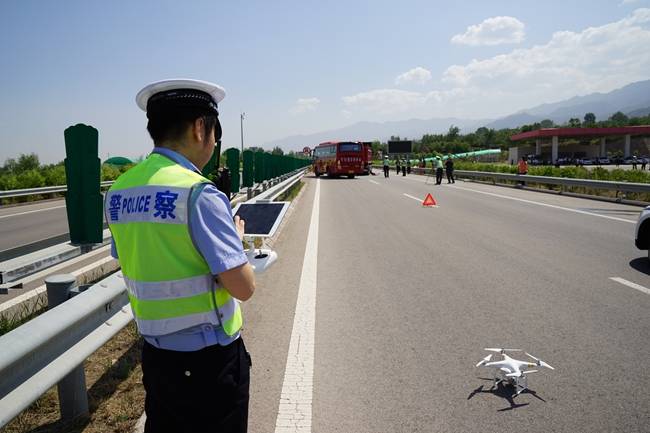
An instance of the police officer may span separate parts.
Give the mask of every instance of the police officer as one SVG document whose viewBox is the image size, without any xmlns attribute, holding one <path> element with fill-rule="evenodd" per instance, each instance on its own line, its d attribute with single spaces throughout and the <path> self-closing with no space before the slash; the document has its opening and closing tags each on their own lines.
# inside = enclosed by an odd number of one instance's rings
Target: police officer
<svg viewBox="0 0 650 433">
<path fill-rule="evenodd" d="M 387 155 L 384 155 L 383 158 L 383 169 L 385 178 L 388 178 L 389 176 L 389 160 Z"/>
<path fill-rule="evenodd" d="M 436 185 L 440 185 L 442 183 L 443 171 L 443 165 L 440 156 L 436 156 L 433 163 L 435 168 L 436 180 Z"/>
<path fill-rule="evenodd" d="M 142 89 L 136 97 L 137 105 L 147 113 L 147 128 L 155 146 L 151 154 L 143 161 L 120 176 L 106 195 L 106 216 L 113 238 L 113 254 L 120 262 L 136 324 L 144 339 L 142 362 L 146 417 L 145 432 L 247 432 L 250 371 L 251 362 L 240 334 L 242 315 L 239 301 L 249 300 L 255 289 L 255 278 L 242 247 L 244 221 L 232 217 L 229 199 L 199 172 L 209 160 L 221 135 L 217 105 L 226 95 L 222 87 L 208 82 L 181 79 L 155 82 Z"/>
</svg>

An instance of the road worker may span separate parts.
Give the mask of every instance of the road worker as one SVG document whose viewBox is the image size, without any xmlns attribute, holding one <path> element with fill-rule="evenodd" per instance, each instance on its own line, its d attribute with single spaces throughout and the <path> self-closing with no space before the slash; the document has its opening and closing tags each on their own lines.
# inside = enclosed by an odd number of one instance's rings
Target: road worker
<svg viewBox="0 0 650 433">
<path fill-rule="evenodd" d="M 255 289 L 254 275 L 242 246 L 245 222 L 237 218 L 233 219 L 229 200 L 200 171 L 210 159 L 221 133 L 217 104 L 225 97 L 225 91 L 220 86 L 204 81 L 179 79 L 155 82 L 143 88 L 136 96 L 137 105 L 147 113 L 147 127 L 155 147 L 146 159 L 120 176 L 106 194 L 105 209 L 113 241 L 113 254 L 120 262 L 136 324 L 144 339 L 142 363 L 146 419 L 145 432 L 247 432 L 251 360 L 240 334 L 243 319 L 239 303 L 251 297 Z"/>
</svg>

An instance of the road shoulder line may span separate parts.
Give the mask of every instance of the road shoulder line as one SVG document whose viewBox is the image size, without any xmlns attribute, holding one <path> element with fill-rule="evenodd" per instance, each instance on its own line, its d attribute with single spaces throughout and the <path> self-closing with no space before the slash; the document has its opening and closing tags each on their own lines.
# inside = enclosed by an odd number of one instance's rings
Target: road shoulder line
<svg viewBox="0 0 650 433">
<path fill-rule="evenodd" d="M 275 433 L 310 433 L 312 425 L 313 376 L 315 334 L 315 321 L 317 278 L 317 268 L 319 220 L 320 181 L 317 179 L 311 217 L 299 287 L 291 336 L 275 428 Z"/>
</svg>

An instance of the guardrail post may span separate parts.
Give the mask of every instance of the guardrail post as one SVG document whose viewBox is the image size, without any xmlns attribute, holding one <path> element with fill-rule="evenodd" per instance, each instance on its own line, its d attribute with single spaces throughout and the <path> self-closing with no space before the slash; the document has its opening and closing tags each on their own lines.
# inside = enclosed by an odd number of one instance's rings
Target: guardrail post
<svg viewBox="0 0 650 433">
<path fill-rule="evenodd" d="M 71 420 L 79 416 L 89 414 L 89 409 L 84 368 L 82 363 L 73 370 L 60 381 L 57 387 L 62 420 Z M 76 280 L 74 276 L 70 274 L 59 274 L 50 276 L 45 279 L 48 303 L 48 310 L 53 308 L 69 299 L 71 290 L 76 287 Z"/>
</svg>

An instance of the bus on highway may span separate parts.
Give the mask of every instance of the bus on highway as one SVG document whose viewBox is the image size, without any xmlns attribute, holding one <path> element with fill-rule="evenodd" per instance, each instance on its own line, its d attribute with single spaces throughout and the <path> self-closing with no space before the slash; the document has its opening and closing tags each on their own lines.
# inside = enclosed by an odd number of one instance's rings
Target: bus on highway
<svg viewBox="0 0 650 433">
<path fill-rule="evenodd" d="M 369 175 L 371 171 L 372 157 L 372 142 L 362 142 L 363 148 L 363 159 L 364 173 L 365 175 Z"/>
<path fill-rule="evenodd" d="M 361 142 L 325 142 L 320 144 L 314 149 L 313 156 L 314 161 L 313 164 L 314 172 L 317 177 L 322 174 L 326 174 L 331 177 L 337 177 L 341 175 L 345 175 L 349 178 L 364 174 L 364 163 L 365 159 L 364 154 L 365 150 Z"/>
</svg>

